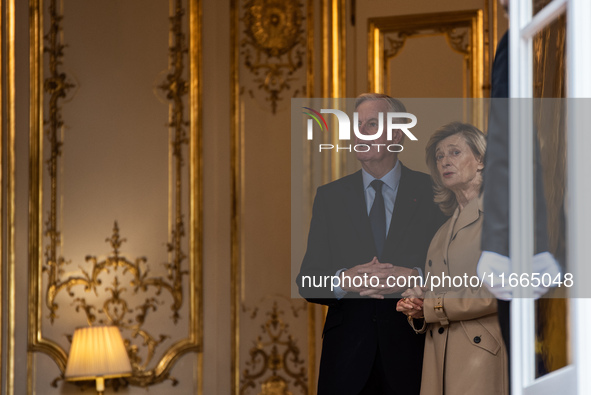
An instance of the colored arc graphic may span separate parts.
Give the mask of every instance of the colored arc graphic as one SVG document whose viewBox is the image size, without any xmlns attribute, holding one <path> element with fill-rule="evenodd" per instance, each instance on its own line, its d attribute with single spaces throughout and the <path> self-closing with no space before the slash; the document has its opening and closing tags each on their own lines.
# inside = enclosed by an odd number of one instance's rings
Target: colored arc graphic
<svg viewBox="0 0 591 395">
<path fill-rule="evenodd" d="M 304 111 L 303 113 L 308 115 L 312 117 L 317 123 L 321 129 L 321 130 L 325 130 L 323 126 L 320 122 L 321 119 L 326 129 L 326 131 L 328 131 L 328 127 L 326 122 L 322 115 L 314 109 L 306 107 L 302 107 L 305 109 L 309 110 L 315 114 L 313 114 Z"/>
</svg>

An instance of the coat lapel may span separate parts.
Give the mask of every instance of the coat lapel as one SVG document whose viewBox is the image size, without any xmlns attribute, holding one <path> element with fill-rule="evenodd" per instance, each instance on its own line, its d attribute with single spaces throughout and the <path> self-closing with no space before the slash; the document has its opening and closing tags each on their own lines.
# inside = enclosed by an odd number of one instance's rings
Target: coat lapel
<svg viewBox="0 0 591 395">
<path fill-rule="evenodd" d="M 448 255 L 449 247 L 456 237 L 460 230 L 469 226 L 478 220 L 483 210 L 483 204 L 482 197 L 474 199 L 460 212 L 459 208 L 456 208 L 452 217 L 448 223 L 448 228 L 445 237 L 445 241 L 443 244 L 443 258 L 446 262 L 449 261 Z"/>
<path fill-rule="evenodd" d="M 456 236 L 459 231 L 464 228 L 470 225 L 479 219 L 482 211 L 482 197 L 478 197 L 469 202 L 467 206 L 463 209 L 462 215 L 459 215 L 457 221 L 453 226 L 452 235 L 448 242 L 451 242 Z"/>
<path fill-rule="evenodd" d="M 399 246 L 399 244 L 403 238 L 402 236 L 409 225 L 419 205 L 419 195 L 415 188 L 415 184 L 409 179 L 410 174 L 408 169 L 402 165 L 402 171 L 395 203 L 383 255 L 392 254 Z"/>
<path fill-rule="evenodd" d="M 349 182 L 344 185 L 349 190 L 343 195 L 346 200 L 348 210 L 353 226 L 357 233 L 361 248 L 365 251 L 371 251 L 374 257 L 377 254 L 370 223 L 367 211 L 361 171 L 354 173 Z"/>
<path fill-rule="evenodd" d="M 459 209 L 456 208 L 453 215 L 448 223 L 448 228 L 445 232 L 445 237 L 442 250 L 443 254 L 443 258 L 444 262 L 448 262 L 448 253 L 449 247 L 451 243 L 455 236 L 454 230 L 456 227 L 456 223 L 458 219 L 459 213 L 460 215 Z M 448 265 L 446 269 L 449 269 Z"/>
</svg>

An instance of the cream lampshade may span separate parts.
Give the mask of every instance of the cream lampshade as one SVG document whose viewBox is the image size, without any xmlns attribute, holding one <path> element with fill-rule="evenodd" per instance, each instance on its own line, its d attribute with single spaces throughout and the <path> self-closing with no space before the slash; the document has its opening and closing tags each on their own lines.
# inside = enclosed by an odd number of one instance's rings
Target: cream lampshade
<svg viewBox="0 0 591 395">
<path fill-rule="evenodd" d="M 95 380 L 98 394 L 104 392 L 104 379 L 126 376 L 130 376 L 132 371 L 130 363 L 119 328 L 115 326 L 94 326 L 75 329 L 66 368 L 65 377 L 67 381 L 88 380 Z"/>
</svg>

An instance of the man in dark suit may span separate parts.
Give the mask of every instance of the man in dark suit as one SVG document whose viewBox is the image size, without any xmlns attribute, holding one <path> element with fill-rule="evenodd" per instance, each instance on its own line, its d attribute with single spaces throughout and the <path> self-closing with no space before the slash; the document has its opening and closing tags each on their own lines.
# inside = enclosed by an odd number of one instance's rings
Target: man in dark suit
<svg viewBox="0 0 591 395">
<path fill-rule="evenodd" d="M 504 273 L 506 279 L 514 270 L 510 261 L 509 236 L 510 215 L 509 204 L 509 184 L 510 180 L 509 157 L 509 116 L 510 109 L 509 90 L 509 32 L 506 32 L 499 42 L 495 55 L 491 76 L 491 100 L 483 181 L 484 190 L 483 203 L 485 215 L 483 223 L 481 247 L 482 254 L 478 264 L 478 273 L 492 293 L 498 298 L 498 314 L 501 330 L 509 359 L 509 378 L 510 376 L 510 302 L 513 296 L 510 287 L 500 287 L 500 274 Z M 560 273 L 560 267 L 548 249 L 546 201 L 544 195 L 542 166 L 540 160 L 539 143 L 535 131 L 534 135 L 535 205 L 535 221 L 534 238 L 535 242 L 532 272 L 540 274 L 549 273 L 552 279 Z M 549 290 L 543 284 L 533 290 L 535 298 L 539 298 Z M 510 0 L 498 0 L 507 13 Z M 489 273 L 497 275 L 491 287 Z"/>
<path fill-rule="evenodd" d="M 390 152 L 378 144 L 400 144 L 404 134 L 399 130 L 393 132 L 392 141 L 386 141 L 385 132 L 368 152 L 357 152 L 356 157 L 361 162 L 362 170 L 319 188 L 315 199 L 306 252 L 297 281 L 301 295 L 311 302 L 329 305 L 323 333 L 323 341 L 318 388 L 318 395 L 333 394 L 418 394 L 420 387 L 424 337 L 413 332 L 404 315 L 395 311 L 399 295 L 407 286 L 390 286 L 386 281 L 388 276 L 407 279 L 420 274 L 420 268 L 424 267 L 427 250 L 432 237 L 445 218 L 433 201 L 432 182 L 428 175 L 410 170 L 399 163 L 396 152 Z M 364 134 L 375 134 L 380 114 L 405 111 L 403 104 L 385 95 L 365 94 L 357 99 L 355 107 L 359 117 L 359 131 Z M 325 278 L 329 276 L 339 276 L 335 283 L 317 287 L 311 286 L 309 278 Z M 369 281 L 370 276 L 375 276 L 376 282 Z"/>
</svg>

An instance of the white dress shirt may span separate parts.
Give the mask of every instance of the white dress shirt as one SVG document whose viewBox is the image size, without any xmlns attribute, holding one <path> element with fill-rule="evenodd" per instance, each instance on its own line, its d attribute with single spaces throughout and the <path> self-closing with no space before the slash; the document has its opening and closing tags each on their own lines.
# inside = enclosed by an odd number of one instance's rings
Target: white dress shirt
<svg viewBox="0 0 591 395">
<path fill-rule="evenodd" d="M 390 227 L 390 226 L 399 184 L 401 176 L 401 169 L 402 167 L 400 161 L 397 161 L 393 169 L 392 169 L 381 178 L 379 178 L 384 184 L 382 187 L 382 196 L 383 194 L 386 213 L 386 238 Z M 376 192 L 370 184 L 377 179 L 363 169 L 362 170 L 362 177 L 367 211 L 368 217 L 374 201 Z M 347 292 L 345 291 L 335 282 L 334 293 L 336 298 L 339 299 L 343 298 Z M 348 268 L 344 268 L 337 271 L 336 275 L 337 277 Z"/>
</svg>

